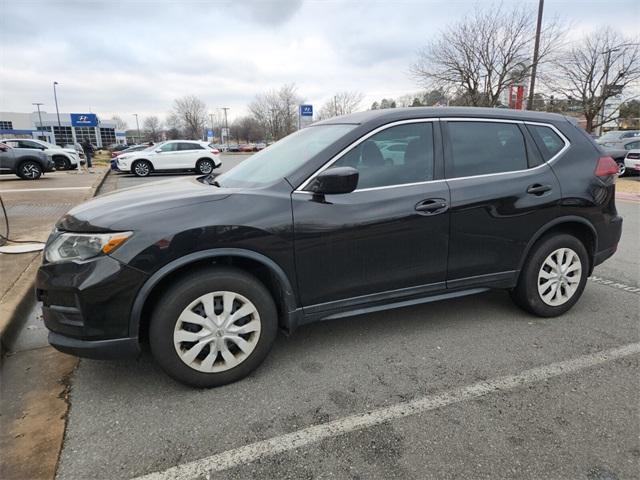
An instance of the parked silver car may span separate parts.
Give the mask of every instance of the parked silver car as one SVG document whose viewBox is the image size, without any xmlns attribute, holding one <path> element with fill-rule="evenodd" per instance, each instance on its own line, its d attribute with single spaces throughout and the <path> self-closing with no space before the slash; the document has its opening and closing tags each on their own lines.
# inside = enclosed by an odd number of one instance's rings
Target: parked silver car
<svg viewBox="0 0 640 480">
<path fill-rule="evenodd" d="M 44 172 L 48 172 L 54 170 L 54 161 L 40 149 L 20 148 L 14 148 L 4 143 L 0 143 L 0 174 L 14 174 L 26 180 L 36 180 L 40 178 Z"/>
</svg>

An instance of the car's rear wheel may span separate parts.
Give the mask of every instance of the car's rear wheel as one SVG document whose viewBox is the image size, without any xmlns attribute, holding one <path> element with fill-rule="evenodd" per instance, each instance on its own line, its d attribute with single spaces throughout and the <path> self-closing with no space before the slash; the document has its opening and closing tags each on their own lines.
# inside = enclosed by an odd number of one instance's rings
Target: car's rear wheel
<svg viewBox="0 0 640 480">
<path fill-rule="evenodd" d="M 517 305 L 533 314 L 544 317 L 551 317 L 561 315 L 570 309 L 578 300 L 582 294 L 585 287 L 589 270 L 589 258 L 585 247 L 581 241 L 572 235 L 564 234 L 558 234 L 543 238 L 535 245 L 521 272 L 517 286 L 511 293 L 513 299 Z"/>
<path fill-rule="evenodd" d="M 227 267 L 220 267 L 196 272 L 176 282 L 162 297 L 154 311 L 149 331 L 150 346 L 154 357 L 166 373 L 175 379 L 187 385 L 204 388 L 223 385 L 244 378 L 261 363 L 269 352 L 277 333 L 277 311 L 271 295 L 261 282 L 240 270 Z"/>
<path fill-rule="evenodd" d="M 200 174 L 207 175 L 211 173 L 213 171 L 214 167 L 214 163 L 209 159 L 200 159 L 196 164 L 196 171 Z"/>
<path fill-rule="evenodd" d="M 626 172 L 626 167 L 624 161 L 620 162 L 616 162 L 618 163 L 618 176 L 621 177 L 625 176 Z"/>
<path fill-rule="evenodd" d="M 132 166 L 132 170 L 135 175 L 139 177 L 145 177 L 151 174 L 153 168 L 150 162 L 146 160 L 136 160 Z"/>
<path fill-rule="evenodd" d="M 70 162 L 66 157 L 57 155 L 59 156 L 54 156 L 53 159 L 56 170 L 68 170 L 72 167 L 71 166 Z"/>
<path fill-rule="evenodd" d="M 20 178 L 28 180 L 36 180 L 40 178 L 43 172 L 42 167 L 38 163 L 34 161 L 29 160 L 21 163 L 18 168 L 17 174 Z"/>
</svg>

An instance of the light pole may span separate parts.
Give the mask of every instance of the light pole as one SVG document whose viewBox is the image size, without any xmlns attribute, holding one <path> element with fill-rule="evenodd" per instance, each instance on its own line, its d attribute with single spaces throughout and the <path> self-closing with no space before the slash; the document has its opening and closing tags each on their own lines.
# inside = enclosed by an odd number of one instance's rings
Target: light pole
<svg viewBox="0 0 640 480">
<path fill-rule="evenodd" d="M 37 106 L 37 108 L 39 119 L 39 123 L 40 125 L 39 130 L 42 131 L 43 127 L 41 115 L 40 106 L 45 104 L 39 102 L 33 103 L 31 104 Z"/>
<path fill-rule="evenodd" d="M 138 115 L 139 114 L 135 113 L 132 115 L 135 116 L 136 120 L 137 129 L 138 137 L 138 144 L 141 141 L 140 128 L 139 129 Z"/>
<path fill-rule="evenodd" d="M 62 137 L 61 124 L 57 98 L 56 85 L 60 84 L 56 81 L 54 81 L 53 84 L 54 97 L 56 109 L 57 118 L 59 130 L 58 132 Z M 54 133 L 54 137 L 55 139 L 55 135 Z"/>
<path fill-rule="evenodd" d="M 540 37 L 544 4 L 544 0 L 539 0 L 538 13 L 534 46 L 533 59 L 531 70 L 531 74 L 529 95 L 527 105 L 527 110 L 533 110 L 534 106 L 534 100 L 535 84 L 539 52 Z"/>
<path fill-rule="evenodd" d="M 227 150 L 228 152 L 228 142 L 229 132 L 227 114 L 227 110 L 231 109 L 228 107 L 222 107 L 223 111 L 224 111 L 225 127 L 226 134 L 225 138 L 225 142 Z"/>
</svg>

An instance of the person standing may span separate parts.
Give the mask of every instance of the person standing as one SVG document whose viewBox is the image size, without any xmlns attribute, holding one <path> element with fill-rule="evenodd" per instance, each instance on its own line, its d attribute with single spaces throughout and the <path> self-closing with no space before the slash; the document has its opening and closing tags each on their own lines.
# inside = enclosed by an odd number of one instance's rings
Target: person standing
<svg viewBox="0 0 640 480">
<path fill-rule="evenodd" d="M 92 159 L 94 152 L 95 151 L 93 146 L 89 141 L 88 139 L 84 139 L 83 143 L 82 141 L 82 146 L 84 151 L 87 163 L 87 167 L 90 172 L 91 172 L 92 164 Z"/>
</svg>

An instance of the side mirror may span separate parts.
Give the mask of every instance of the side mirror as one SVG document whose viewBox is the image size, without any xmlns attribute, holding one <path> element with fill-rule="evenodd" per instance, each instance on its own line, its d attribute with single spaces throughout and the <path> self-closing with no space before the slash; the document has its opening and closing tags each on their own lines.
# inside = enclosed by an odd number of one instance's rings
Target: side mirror
<svg viewBox="0 0 640 480">
<path fill-rule="evenodd" d="M 337 167 L 330 168 L 322 172 L 318 175 L 310 186 L 309 190 L 315 194 L 343 194 L 353 192 L 357 186 L 359 177 L 359 173 L 355 168 L 349 167 Z"/>
<path fill-rule="evenodd" d="M 160 149 L 155 149 L 155 151 L 154 149 L 155 153 L 160 153 L 163 151 Z"/>
<path fill-rule="evenodd" d="M 9 150 L 9 147 L 7 145 L 0 143 L 0 151 L 1 151 L 5 152 Z"/>
</svg>

